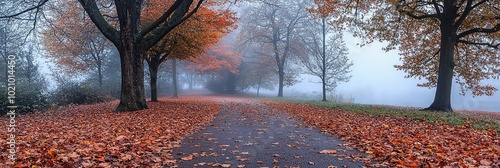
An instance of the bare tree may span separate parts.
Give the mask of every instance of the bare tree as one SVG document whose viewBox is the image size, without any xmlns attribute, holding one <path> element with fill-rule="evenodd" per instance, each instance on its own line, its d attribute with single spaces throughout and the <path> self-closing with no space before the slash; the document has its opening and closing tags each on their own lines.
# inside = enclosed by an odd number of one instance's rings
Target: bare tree
<svg viewBox="0 0 500 168">
<path fill-rule="evenodd" d="M 262 51 L 267 51 L 269 54 L 263 53 L 263 55 L 271 56 L 276 64 L 278 79 L 278 97 L 283 97 L 283 88 L 287 79 L 286 76 L 287 66 L 290 58 L 296 56 L 294 51 L 298 43 L 300 43 L 299 32 L 300 31 L 299 27 L 302 26 L 304 21 L 309 20 L 309 15 L 306 9 L 306 1 L 304 0 L 295 1 L 275 0 L 268 0 L 264 1 L 258 1 L 258 3 L 249 6 L 246 13 L 242 15 L 243 23 L 243 27 L 240 34 L 241 45 L 260 44 Z"/>
<path fill-rule="evenodd" d="M 349 68 L 353 65 L 347 56 L 348 52 L 344 42 L 340 31 L 336 31 L 330 28 L 330 26 L 326 23 L 328 18 L 327 17 L 323 17 L 316 21 L 312 21 L 311 26 L 307 28 L 308 30 L 304 32 L 302 38 L 305 49 L 303 50 L 306 57 L 301 57 L 301 61 L 305 68 L 306 73 L 320 78 L 322 85 L 322 101 L 327 101 L 326 96 L 326 92 L 334 89 L 339 82 L 348 82 L 351 76 L 347 74 L 350 72 Z M 331 37 L 327 40 L 327 36 Z"/>
</svg>

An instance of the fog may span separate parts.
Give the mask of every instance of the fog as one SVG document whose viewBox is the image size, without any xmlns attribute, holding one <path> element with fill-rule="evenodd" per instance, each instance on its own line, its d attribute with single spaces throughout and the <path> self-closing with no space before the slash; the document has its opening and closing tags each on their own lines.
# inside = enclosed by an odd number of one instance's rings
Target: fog
<svg viewBox="0 0 500 168">
<path fill-rule="evenodd" d="M 340 83 L 333 93 L 328 93 L 331 95 L 341 96 L 344 101 L 355 103 L 417 107 L 426 107 L 430 105 L 434 98 L 435 88 L 427 88 L 417 87 L 416 84 L 425 82 L 412 78 L 404 78 L 405 72 L 396 70 L 393 66 L 401 64 L 400 57 L 397 50 L 386 52 L 381 49 L 386 45 L 383 43 L 375 42 L 363 47 L 357 45 L 362 39 L 351 37 L 353 36 L 345 32 L 344 37 L 349 53 L 348 57 L 353 63 L 350 82 Z M 452 98 L 452 107 L 457 110 L 475 110 L 500 111 L 500 92 L 497 91 L 493 96 L 487 96 L 473 97 L 469 92 L 464 96 L 460 95 L 460 90 L 457 83 L 453 83 Z M 301 75 L 299 79 L 301 81 L 293 86 L 284 88 L 284 97 L 293 98 L 307 98 L 320 100 L 321 86 L 318 82 L 319 78 L 308 75 Z M 41 55 L 37 59 L 41 66 L 42 73 L 45 74 L 50 88 L 56 88 L 57 86 L 51 76 L 52 72 L 50 67 L 55 66 L 47 60 Z M 261 90 L 261 93 L 270 96 L 277 96 L 277 89 L 273 90 Z M 490 80 L 486 82 L 500 89 L 500 80 Z M 250 89 L 249 93 L 255 93 L 255 89 Z M 234 7 L 236 12 L 241 10 L 238 7 Z M 232 33 L 234 35 L 238 33 L 239 29 Z M 185 88 L 188 86 L 181 84 Z"/>
<path fill-rule="evenodd" d="M 340 83 L 334 94 L 340 95 L 347 100 L 351 99 L 353 103 L 387 105 L 415 107 L 427 107 L 432 103 L 435 92 L 435 88 L 429 88 L 417 87 L 416 84 L 424 82 L 414 78 L 404 78 L 405 72 L 396 70 L 393 65 L 401 64 L 400 57 L 397 50 L 386 52 L 381 49 L 386 45 L 383 43 L 377 42 L 361 47 L 355 44 L 362 42 L 357 38 L 353 38 L 350 34 L 345 34 L 344 39 L 349 49 L 349 57 L 354 63 L 351 73 L 352 77 L 348 83 Z M 457 110 L 471 110 L 500 111 L 500 92 L 498 91 L 492 96 L 487 96 L 473 97 L 469 92 L 465 96 L 461 96 L 459 87 L 457 83 L 453 83 L 452 98 L 452 107 Z M 301 82 L 291 87 L 285 87 L 285 97 L 303 97 L 307 95 L 310 98 L 315 98 L 320 99 L 321 88 L 321 84 L 317 83 L 319 78 L 307 75 L 301 75 Z M 500 80 L 490 80 L 486 82 L 500 89 Z M 266 91 L 265 93 L 269 95 L 276 94 L 276 91 Z"/>
</svg>

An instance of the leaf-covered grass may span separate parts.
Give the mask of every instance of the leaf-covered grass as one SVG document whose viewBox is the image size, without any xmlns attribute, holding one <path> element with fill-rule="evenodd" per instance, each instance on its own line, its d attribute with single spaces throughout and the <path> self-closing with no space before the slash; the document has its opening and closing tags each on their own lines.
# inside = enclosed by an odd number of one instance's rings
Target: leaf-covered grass
<svg viewBox="0 0 500 168">
<path fill-rule="evenodd" d="M 338 103 L 315 101 L 304 101 L 304 103 L 308 103 L 316 105 L 322 107 L 332 109 L 340 109 L 359 114 L 365 114 L 373 116 L 388 117 L 405 117 L 416 120 L 425 121 L 431 123 L 443 123 L 448 125 L 452 125 L 470 127 L 480 130 L 489 130 L 487 129 L 495 130 L 500 133 L 500 121 L 498 120 L 482 117 L 470 115 L 454 112 L 443 112 L 421 111 L 420 109 L 407 107 L 386 106 L 382 105 L 368 105 L 356 104 Z"/>
<path fill-rule="evenodd" d="M 418 109 L 412 108 L 371 105 L 343 104 L 329 103 L 310 101 L 261 101 L 265 104 L 275 109 L 283 111 L 321 130 L 325 133 L 334 135 L 345 141 L 347 145 L 357 149 L 367 154 L 369 158 L 389 167 L 476 167 L 480 166 L 487 167 L 500 165 L 500 138 L 498 130 L 492 130 L 499 127 L 497 121 L 453 113 L 429 112 L 418 111 Z"/>
<path fill-rule="evenodd" d="M 371 105 L 348 103 L 327 102 L 311 100 L 289 99 L 273 99 L 276 100 L 283 101 L 304 103 L 316 105 L 320 107 L 331 109 L 341 109 L 350 112 L 358 114 L 364 114 L 377 117 L 406 117 L 414 120 L 425 121 L 431 123 L 441 123 L 449 125 L 469 127 L 480 130 L 495 130 L 500 134 L 500 119 L 493 119 L 487 116 L 481 116 L 461 111 L 460 113 L 456 112 L 442 112 L 422 111 L 418 108 L 404 107 L 391 106 L 383 105 Z"/>
</svg>

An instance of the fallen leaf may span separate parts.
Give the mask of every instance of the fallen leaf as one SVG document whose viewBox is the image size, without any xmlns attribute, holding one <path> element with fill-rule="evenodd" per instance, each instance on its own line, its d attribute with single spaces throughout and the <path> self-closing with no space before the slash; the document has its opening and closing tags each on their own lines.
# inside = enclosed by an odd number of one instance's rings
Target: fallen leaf
<svg viewBox="0 0 500 168">
<path fill-rule="evenodd" d="M 492 162 L 488 160 L 484 159 L 480 161 L 480 164 L 484 166 L 488 166 L 492 165 Z"/>
<path fill-rule="evenodd" d="M 116 138 L 115 140 L 117 141 L 120 141 L 126 138 L 126 137 L 122 135 L 117 137 Z"/>
<path fill-rule="evenodd" d="M 182 159 L 180 160 L 188 161 L 193 159 L 193 155 L 189 155 L 185 157 L 180 158 Z"/>
<path fill-rule="evenodd" d="M 322 154 L 335 154 L 338 152 L 335 150 L 323 150 L 318 153 Z"/>
</svg>

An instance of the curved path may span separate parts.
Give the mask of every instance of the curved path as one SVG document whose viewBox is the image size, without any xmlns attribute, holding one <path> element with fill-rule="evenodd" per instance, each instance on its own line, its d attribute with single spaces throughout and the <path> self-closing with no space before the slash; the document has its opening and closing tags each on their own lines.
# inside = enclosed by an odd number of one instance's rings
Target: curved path
<svg viewBox="0 0 500 168">
<path fill-rule="evenodd" d="M 319 130 L 308 127 L 298 120 L 291 118 L 285 114 L 268 108 L 266 106 L 254 101 L 236 101 L 222 101 L 222 110 L 212 124 L 198 132 L 183 139 L 180 147 L 174 149 L 174 156 L 178 161 L 178 167 L 182 168 L 187 167 L 287 167 L 360 167 L 366 166 L 364 162 L 355 161 L 352 157 L 359 156 L 359 151 L 349 150 L 344 147 L 343 142 L 337 138 L 322 134 Z"/>
</svg>

